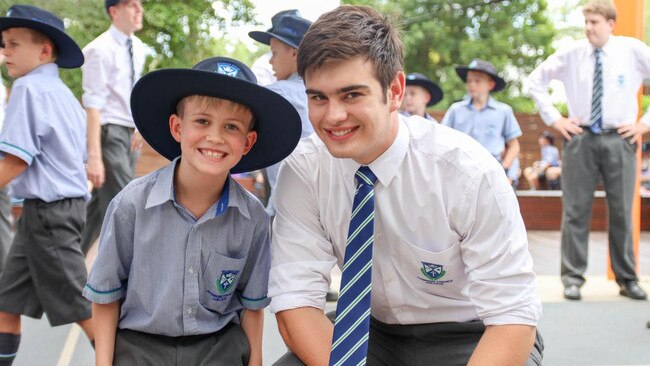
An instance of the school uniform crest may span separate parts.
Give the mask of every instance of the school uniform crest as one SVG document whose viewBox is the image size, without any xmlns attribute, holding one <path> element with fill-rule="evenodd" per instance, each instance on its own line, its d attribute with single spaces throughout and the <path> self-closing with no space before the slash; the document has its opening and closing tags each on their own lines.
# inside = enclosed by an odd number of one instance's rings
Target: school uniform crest
<svg viewBox="0 0 650 366">
<path fill-rule="evenodd" d="M 443 265 L 433 264 L 434 263 L 421 262 L 422 264 L 421 272 L 428 280 L 435 281 L 441 279 L 446 273 L 443 268 Z"/>
<path fill-rule="evenodd" d="M 224 294 L 228 292 L 231 288 L 239 272 L 235 270 L 224 270 L 221 274 L 216 283 L 216 287 L 220 294 Z"/>
<path fill-rule="evenodd" d="M 237 77 L 238 74 L 240 70 L 236 65 L 229 63 L 223 63 L 223 62 L 217 64 L 217 68 L 216 73 L 221 74 L 233 77 Z"/>
</svg>

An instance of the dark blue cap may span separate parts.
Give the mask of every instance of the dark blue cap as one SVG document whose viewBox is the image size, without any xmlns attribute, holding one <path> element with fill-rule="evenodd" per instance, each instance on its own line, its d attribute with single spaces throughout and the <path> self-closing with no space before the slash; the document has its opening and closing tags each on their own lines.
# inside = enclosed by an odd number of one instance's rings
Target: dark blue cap
<svg viewBox="0 0 650 366">
<path fill-rule="evenodd" d="M 261 43 L 269 45 L 271 37 L 276 38 L 294 48 L 298 48 L 299 44 L 312 23 L 308 20 L 301 17 L 297 14 L 297 10 L 288 10 L 275 15 L 272 20 L 272 27 L 267 32 L 257 31 L 253 31 L 248 34 L 251 38 Z"/>
<path fill-rule="evenodd" d="M 464 81 L 466 81 L 468 71 L 478 71 L 487 74 L 492 77 L 496 84 L 492 92 L 496 92 L 502 90 L 506 85 L 505 80 L 499 76 L 493 64 L 487 61 L 482 60 L 478 59 L 473 59 L 471 63 L 467 66 L 462 66 L 456 67 L 456 71 L 459 77 Z"/>
<path fill-rule="evenodd" d="M 257 140 L 252 148 L 230 172 L 236 173 L 260 169 L 274 164 L 282 160 L 291 153 L 299 141 L 301 133 L 301 120 L 295 108 L 283 97 L 267 88 L 257 85 L 255 75 L 246 65 L 234 59 L 223 57 L 214 57 L 200 62 L 191 69 L 163 69 L 154 71 L 141 78 L 134 87 L 131 96 L 131 108 L 135 124 L 144 139 L 155 150 L 167 159 L 172 160 L 181 154 L 180 144 L 174 139 L 169 130 L 169 117 L 176 112 L 176 106 L 182 98 L 193 95 L 209 96 L 229 100 L 246 106 L 251 109 L 255 119 L 255 130 L 257 134 Z"/>
<path fill-rule="evenodd" d="M 15 28 L 19 27 L 33 29 L 41 32 L 50 38 L 57 48 L 57 58 L 55 62 L 59 67 L 66 68 L 76 68 L 82 65 L 84 61 L 84 57 L 82 51 L 76 43 L 70 36 L 66 34 L 63 21 L 54 14 L 42 9 L 28 5 L 13 5 L 9 9 L 5 17 L 0 17 L 0 32 L 10 28 Z M 2 43 L 1 34 L 0 36 L 0 43 Z"/>
<path fill-rule="evenodd" d="M 423 74 L 419 73 L 411 73 L 406 76 L 406 84 L 407 86 L 411 85 L 423 87 L 430 95 L 430 99 L 428 103 L 427 102 L 427 107 L 433 106 L 439 102 L 443 97 L 443 92 L 441 88 L 427 77 Z"/>
</svg>

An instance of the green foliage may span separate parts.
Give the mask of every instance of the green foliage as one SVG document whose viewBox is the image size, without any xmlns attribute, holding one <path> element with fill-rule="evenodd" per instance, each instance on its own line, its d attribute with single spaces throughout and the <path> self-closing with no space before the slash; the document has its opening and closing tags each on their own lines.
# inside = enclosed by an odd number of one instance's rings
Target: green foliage
<svg viewBox="0 0 650 366">
<path fill-rule="evenodd" d="M 152 48 L 152 55 L 148 60 L 145 72 L 160 68 L 177 67 L 190 67 L 202 59 L 216 55 L 232 56 L 250 64 L 253 60 L 252 56 L 242 44 L 229 40 L 223 32 L 227 25 L 234 26 L 253 22 L 253 6 L 250 0 L 224 0 L 217 2 L 210 0 L 143 0 L 144 16 L 143 29 L 135 34 Z M 103 0 L 21 0 L 20 3 L 34 5 L 52 12 L 64 19 L 67 32 L 82 48 L 110 26 L 110 19 L 105 10 Z M 81 83 L 81 73 L 80 69 L 70 70 L 61 69 L 60 76 L 78 97 L 82 94 Z M 0 0 L 0 14 L 4 14 L 14 1 Z"/>
<path fill-rule="evenodd" d="M 455 73 L 455 66 L 466 65 L 474 58 L 480 58 L 492 62 L 509 84 L 506 90 L 495 94 L 495 98 L 512 105 L 515 110 L 521 112 L 533 112 L 533 104 L 522 92 L 521 80 L 553 51 L 551 43 L 556 32 L 546 13 L 547 0 L 456 0 L 452 2 L 445 0 L 344 0 L 345 3 L 369 5 L 379 10 L 401 24 L 401 33 L 405 48 L 405 67 L 408 72 L 421 72 L 427 75 L 444 89 L 445 97 L 434 109 L 445 109 L 453 102 L 462 98 L 466 91 L 465 85 Z"/>
</svg>

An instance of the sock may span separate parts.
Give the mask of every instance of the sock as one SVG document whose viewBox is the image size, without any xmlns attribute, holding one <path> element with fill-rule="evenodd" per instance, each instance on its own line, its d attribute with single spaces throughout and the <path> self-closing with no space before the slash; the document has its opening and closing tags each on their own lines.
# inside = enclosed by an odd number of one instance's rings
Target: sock
<svg viewBox="0 0 650 366">
<path fill-rule="evenodd" d="M 20 340 L 20 335 L 18 335 L 7 333 L 0 333 L 0 366 L 11 366 L 14 360 L 19 346 Z"/>
</svg>

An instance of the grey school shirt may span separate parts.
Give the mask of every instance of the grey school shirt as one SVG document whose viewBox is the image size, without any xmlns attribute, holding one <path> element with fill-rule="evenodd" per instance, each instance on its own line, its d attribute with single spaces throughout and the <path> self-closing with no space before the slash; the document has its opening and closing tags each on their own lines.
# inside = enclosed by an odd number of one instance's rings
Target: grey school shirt
<svg viewBox="0 0 650 366">
<path fill-rule="evenodd" d="M 262 204 L 231 178 L 226 182 L 222 196 L 203 216 L 197 219 L 187 210 L 175 201 L 173 178 L 178 158 L 165 167 L 130 183 L 114 198 L 107 210 L 100 237 L 99 252 L 83 292 L 84 297 L 95 303 L 107 303 L 122 300 L 118 328 L 168 336 L 207 334 L 218 331 L 231 321 L 239 324 L 242 309 L 262 309 L 271 302 L 267 297 L 268 276 L 270 267 L 269 244 L 269 223 Z"/>
</svg>

